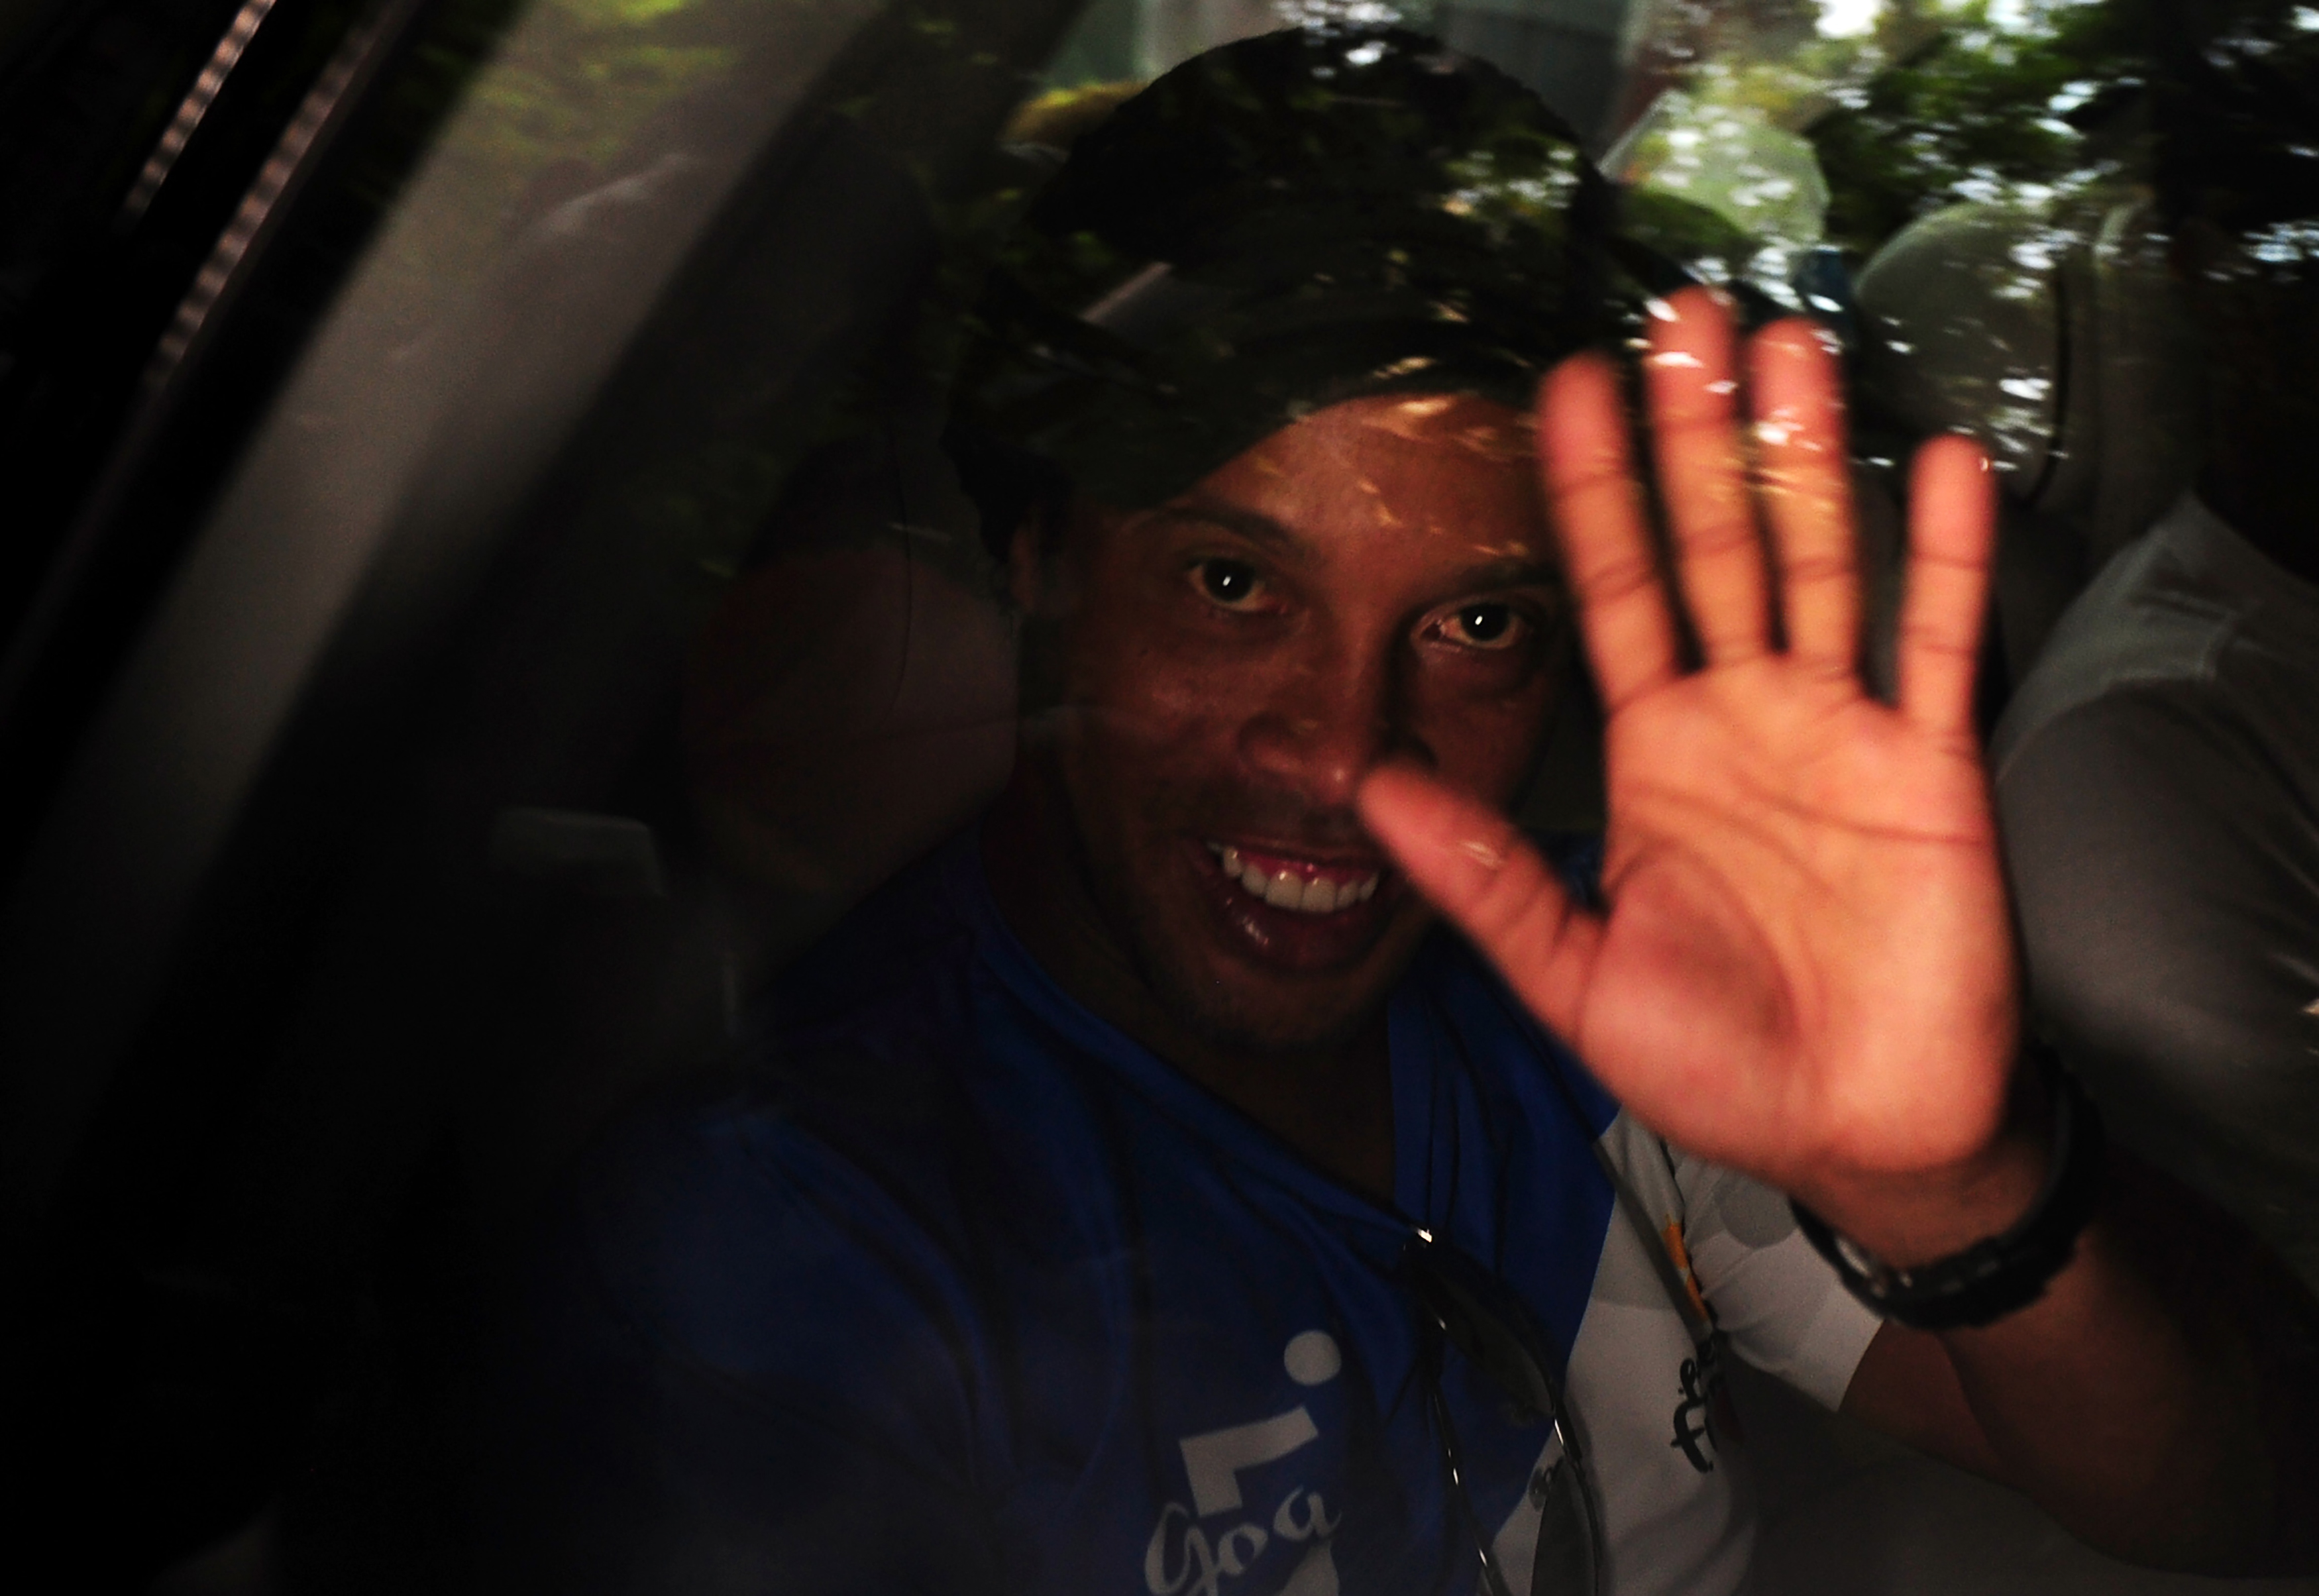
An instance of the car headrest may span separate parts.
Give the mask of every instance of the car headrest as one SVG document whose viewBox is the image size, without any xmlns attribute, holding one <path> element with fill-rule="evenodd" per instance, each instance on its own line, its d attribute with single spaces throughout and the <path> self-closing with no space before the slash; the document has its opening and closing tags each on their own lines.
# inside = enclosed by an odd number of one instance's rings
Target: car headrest
<svg viewBox="0 0 2319 1596">
<path fill-rule="evenodd" d="M 1857 286 L 1865 334 L 1859 373 L 1864 401 L 1920 433 L 1963 431 L 1981 438 L 1997 462 L 2008 496 L 2023 508 L 2070 525 L 2083 540 L 2087 573 L 2150 525 L 2190 483 L 2204 447 L 2204 408 L 2198 342 L 2168 266 L 2168 246 L 2146 193 L 2132 189 L 2059 213 L 2050 205 L 1965 203 L 1926 215 L 1897 235 L 1863 269 Z"/>
</svg>

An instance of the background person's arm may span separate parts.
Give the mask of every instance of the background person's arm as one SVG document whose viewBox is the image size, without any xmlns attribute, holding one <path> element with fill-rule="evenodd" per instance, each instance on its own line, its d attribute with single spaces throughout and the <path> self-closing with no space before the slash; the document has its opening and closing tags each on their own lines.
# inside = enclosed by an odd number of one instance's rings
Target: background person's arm
<svg viewBox="0 0 2319 1596">
<path fill-rule="evenodd" d="M 1581 912 L 1506 820 L 1411 771 L 1379 771 L 1361 796 L 1366 819 L 1408 871 L 1632 1112 L 1672 1141 L 1787 1191 L 1886 1262 L 1905 1267 L 1954 1253 L 2014 1223 L 2031 1205 L 2048 1169 L 2045 1106 L 2016 1085 L 2021 995 L 1990 795 L 1972 718 L 1972 687 L 1993 538 L 1993 488 L 1979 449 L 1954 437 L 1928 445 L 1917 464 L 1897 704 L 1874 699 L 1858 675 L 1860 601 L 1836 374 L 1815 329 L 1786 322 L 1758 338 L 1749 354 L 1756 446 L 1740 444 L 1734 333 L 1714 297 L 1691 291 L 1662 316 L 1648 359 L 1654 443 L 1674 536 L 1674 572 L 1663 574 L 1652 548 L 1614 371 L 1584 356 L 1549 377 L 1541 397 L 1540 447 L 1591 661 L 1609 713 L 1606 915 Z M 2280 1446 L 2269 1417 L 2310 1401 L 2310 1366 L 2263 1351 L 2272 1286 L 2250 1276 L 2210 1312 L 2182 1299 L 2224 1289 L 2181 1266 L 2224 1269 L 2227 1226 L 2151 1197 L 2124 1179 L 2041 1301 L 1997 1324 L 1935 1340 L 1951 1371 L 1900 1337 L 1872 1354 L 1860 1409 L 1887 1427 L 2008 1479 L 2102 1548 L 2147 1562 L 2235 1571 L 2313 1564 L 2319 1503 L 2308 1443 Z M 1684 668 L 1675 588 L 1702 664 Z"/>
<path fill-rule="evenodd" d="M 2240 672 L 2242 643 L 2216 651 L 2208 621 L 2197 674 L 2161 657 L 2152 673 L 2019 726 L 1997 772 L 1997 800 L 2036 1020 L 2103 1107 L 2111 1138 L 2214 1200 L 2272 1245 L 2308 1285 L 2319 1285 L 2319 987 L 2313 968 L 2319 951 L 2319 710 L 2279 702 L 2287 670 L 2258 659 L 2265 679 Z M 2147 638 L 2167 591 L 2144 602 L 2098 611 L 2106 630 Z"/>
</svg>

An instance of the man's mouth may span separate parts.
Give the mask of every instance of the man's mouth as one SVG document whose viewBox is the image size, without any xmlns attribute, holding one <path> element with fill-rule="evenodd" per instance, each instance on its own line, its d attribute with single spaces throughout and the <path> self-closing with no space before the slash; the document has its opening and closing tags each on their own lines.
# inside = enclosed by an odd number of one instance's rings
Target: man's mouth
<svg viewBox="0 0 2319 1596">
<path fill-rule="evenodd" d="M 1223 873 L 1236 882 L 1244 892 L 1275 908 L 1312 915 L 1331 915 L 1368 901 L 1377 890 L 1383 872 L 1246 850 L 1235 845 L 1211 841 L 1206 845 L 1216 857 Z"/>
</svg>

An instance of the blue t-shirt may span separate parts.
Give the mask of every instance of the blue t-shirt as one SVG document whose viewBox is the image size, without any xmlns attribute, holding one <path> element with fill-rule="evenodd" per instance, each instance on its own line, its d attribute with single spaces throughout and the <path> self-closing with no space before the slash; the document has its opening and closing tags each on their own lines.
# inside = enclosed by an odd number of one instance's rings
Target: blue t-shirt
<svg viewBox="0 0 2319 1596">
<path fill-rule="evenodd" d="M 1745 1570 L 1747 1514 L 1712 1419 L 1713 1311 L 1734 1317 L 1710 1275 L 1731 1285 L 1744 1352 L 1833 1402 L 1873 1329 L 1755 1186 L 1672 1155 L 1634 1124 L 1457 940 L 1434 937 L 1390 999 L 1389 1027 L 1396 1164 L 1391 1207 L 1354 1193 L 1064 994 L 1000 920 L 970 834 L 938 852 L 873 897 L 781 982 L 762 1012 L 745 1089 L 633 1127 L 584 1183 L 542 1277 L 524 1351 L 526 1400 L 508 1421 L 537 1537 L 587 1589 L 1265 1596 L 1469 1591 L 1478 1582 L 1473 1522 L 1492 1537 L 1519 1596 L 1538 1519 L 1529 1486 L 1554 1441 L 1457 1355 L 1439 1364 L 1472 1518 L 1455 1501 L 1421 1373 L 1420 1321 L 1402 1257 L 1415 1226 L 1485 1266 L 1530 1310 L 1590 1447 L 1615 1591 L 1728 1589 Z"/>
</svg>

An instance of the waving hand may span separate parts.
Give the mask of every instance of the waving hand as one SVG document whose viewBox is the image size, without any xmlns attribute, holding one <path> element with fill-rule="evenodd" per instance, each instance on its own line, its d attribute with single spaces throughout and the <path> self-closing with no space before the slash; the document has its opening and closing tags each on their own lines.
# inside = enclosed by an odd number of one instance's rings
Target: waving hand
<svg viewBox="0 0 2319 1596">
<path fill-rule="evenodd" d="M 1655 555 L 1613 368 L 1584 356 L 1555 372 L 1540 394 L 1540 456 L 1588 652 L 1606 707 L 1610 825 L 1602 916 L 1575 908 L 1546 865 L 1502 817 L 1415 772 L 1390 768 L 1371 777 L 1360 797 L 1367 821 L 1419 886 L 1494 961 L 1525 1003 L 1575 1048 L 1614 1095 L 1662 1135 L 1809 1199 L 1848 1179 L 1908 1176 L 1957 1163 L 1988 1143 L 2002 1119 L 2017 1023 L 2017 983 L 1988 789 L 1972 720 L 1973 668 L 1987 591 L 1994 510 L 1986 460 L 1963 438 L 1935 441 L 1916 463 L 1897 706 L 1873 698 L 1859 673 L 1860 588 L 1836 373 L 1814 328 L 1789 321 L 1759 335 L 1744 354 L 1755 444 L 1743 446 L 1738 410 L 1742 356 L 1718 299 L 1699 290 L 1678 296 L 1658 324 L 1647 360 L 1650 419 L 1674 550 L 1672 573 Z M 1678 651 L 1677 604 L 1689 614 L 1704 664 L 1686 671 Z"/>
</svg>

